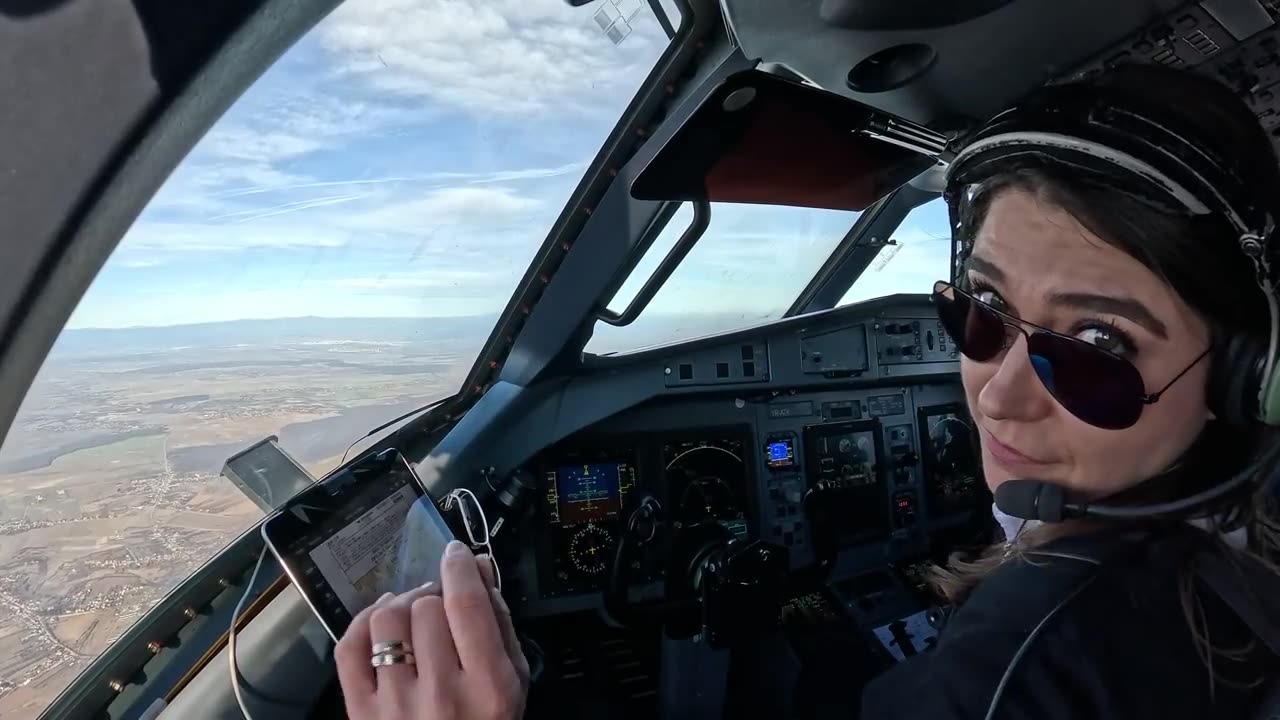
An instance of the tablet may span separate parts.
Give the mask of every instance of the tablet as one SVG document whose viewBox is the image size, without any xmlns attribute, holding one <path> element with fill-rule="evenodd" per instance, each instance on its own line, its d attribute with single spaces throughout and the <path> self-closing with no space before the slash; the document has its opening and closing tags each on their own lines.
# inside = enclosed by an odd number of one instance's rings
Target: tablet
<svg viewBox="0 0 1280 720">
<path fill-rule="evenodd" d="M 261 531 L 265 541 L 303 597 L 336 642 L 345 631 L 354 616 L 387 592 L 401 593 L 439 578 L 439 563 L 445 547 L 455 536 L 399 451 L 389 450 L 362 459 L 297 495 L 263 523 Z"/>
</svg>

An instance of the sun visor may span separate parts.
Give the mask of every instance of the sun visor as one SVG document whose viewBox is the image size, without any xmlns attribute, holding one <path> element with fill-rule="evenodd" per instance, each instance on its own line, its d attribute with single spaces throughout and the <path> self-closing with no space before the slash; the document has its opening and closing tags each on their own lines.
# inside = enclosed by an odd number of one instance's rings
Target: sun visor
<svg viewBox="0 0 1280 720">
<path fill-rule="evenodd" d="M 732 75 L 705 98 L 638 176 L 630 189 L 636 199 L 662 201 L 701 201 L 781 205 L 842 210 L 862 210 L 934 165 L 946 139 L 925 128 L 901 120 L 840 95 L 754 69 Z"/>
</svg>

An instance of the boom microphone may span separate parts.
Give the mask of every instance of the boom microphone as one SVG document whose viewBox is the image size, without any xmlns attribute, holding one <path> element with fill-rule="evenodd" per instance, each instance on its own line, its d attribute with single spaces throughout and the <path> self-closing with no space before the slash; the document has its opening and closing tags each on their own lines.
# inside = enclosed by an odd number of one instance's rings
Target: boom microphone
<svg viewBox="0 0 1280 720">
<path fill-rule="evenodd" d="M 997 486 L 994 495 L 996 506 L 1004 513 L 1023 520 L 1035 520 L 1053 523 L 1059 522 L 1068 517 L 1080 517 L 1076 504 L 1067 505 L 1065 489 L 1060 486 L 1033 480 L 1011 479 Z"/>
<path fill-rule="evenodd" d="M 1118 519 L 1132 519 L 1156 517 L 1185 512 L 1234 492 L 1249 481 L 1251 475 L 1246 471 L 1226 482 L 1182 499 L 1149 505 L 1113 505 L 1067 502 L 1067 488 L 1042 481 L 1017 479 L 1004 482 L 997 487 L 994 494 L 996 506 L 1004 513 L 1020 519 L 1056 523 L 1065 519 L 1089 516 Z"/>
</svg>

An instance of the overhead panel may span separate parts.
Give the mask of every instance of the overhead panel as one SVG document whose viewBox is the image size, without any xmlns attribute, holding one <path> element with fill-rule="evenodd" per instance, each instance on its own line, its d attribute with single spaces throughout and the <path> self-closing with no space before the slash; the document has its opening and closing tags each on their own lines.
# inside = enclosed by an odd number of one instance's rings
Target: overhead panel
<svg viewBox="0 0 1280 720">
<path fill-rule="evenodd" d="M 1236 91 L 1253 109 L 1280 151 L 1280 39 L 1277 35 L 1280 0 L 1205 0 L 1197 4 L 1165 0 L 1137 3 L 1102 0 L 1038 0 L 932 3 L 910 0 L 804 0 L 797 2 L 725 1 L 732 24 L 747 54 L 787 67 L 827 89 L 942 132 L 961 131 L 1011 105 L 1025 93 L 1047 82 L 1078 77 L 1127 63 L 1150 63 L 1183 68 L 1215 77 Z"/>
<path fill-rule="evenodd" d="M 844 94 L 905 119 L 943 129 L 962 127 L 972 119 L 994 114 L 1031 89 L 1078 66 L 1082 58 L 1093 57 L 1139 28 L 1185 4 L 1176 0 L 1119 3 L 1112 0 L 1021 0 L 1012 3 L 990 2 L 935 3 L 904 0 L 890 2 L 817 0 L 724 0 L 729 19 L 747 55 L 783 64 L 826 89 Z M 891 66 L 880 88 L 858 91 L 849 85 L 851 71 L 878 53 L 877 64 Z M 919 9 L 919 19 L 911 21 L 912 7 Z M 897 82 L 893 79 L 911 75 L 909 82 Z M 853 72 L 855 82 L 868 71 Z"/>
</svg>

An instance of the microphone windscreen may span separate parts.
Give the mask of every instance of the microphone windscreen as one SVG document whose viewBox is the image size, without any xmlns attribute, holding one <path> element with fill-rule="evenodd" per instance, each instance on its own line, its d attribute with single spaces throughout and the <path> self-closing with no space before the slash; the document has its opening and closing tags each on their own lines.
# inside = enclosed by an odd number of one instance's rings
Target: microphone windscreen
<svg viewBox="0 0 1280 720">
<path fill-rule="evenodd" d="M 1003 512 L 1011 516 L 1027 520 L 1037 520 L 1045 522 L 1059 522 L 1063 519 L 1065 502 L 1065 491 L 1060 487 L 1038 481 L 1013 479 L 1000 484 L 996 489 L 994 494 L 996 506 Z"/>
</svg>

